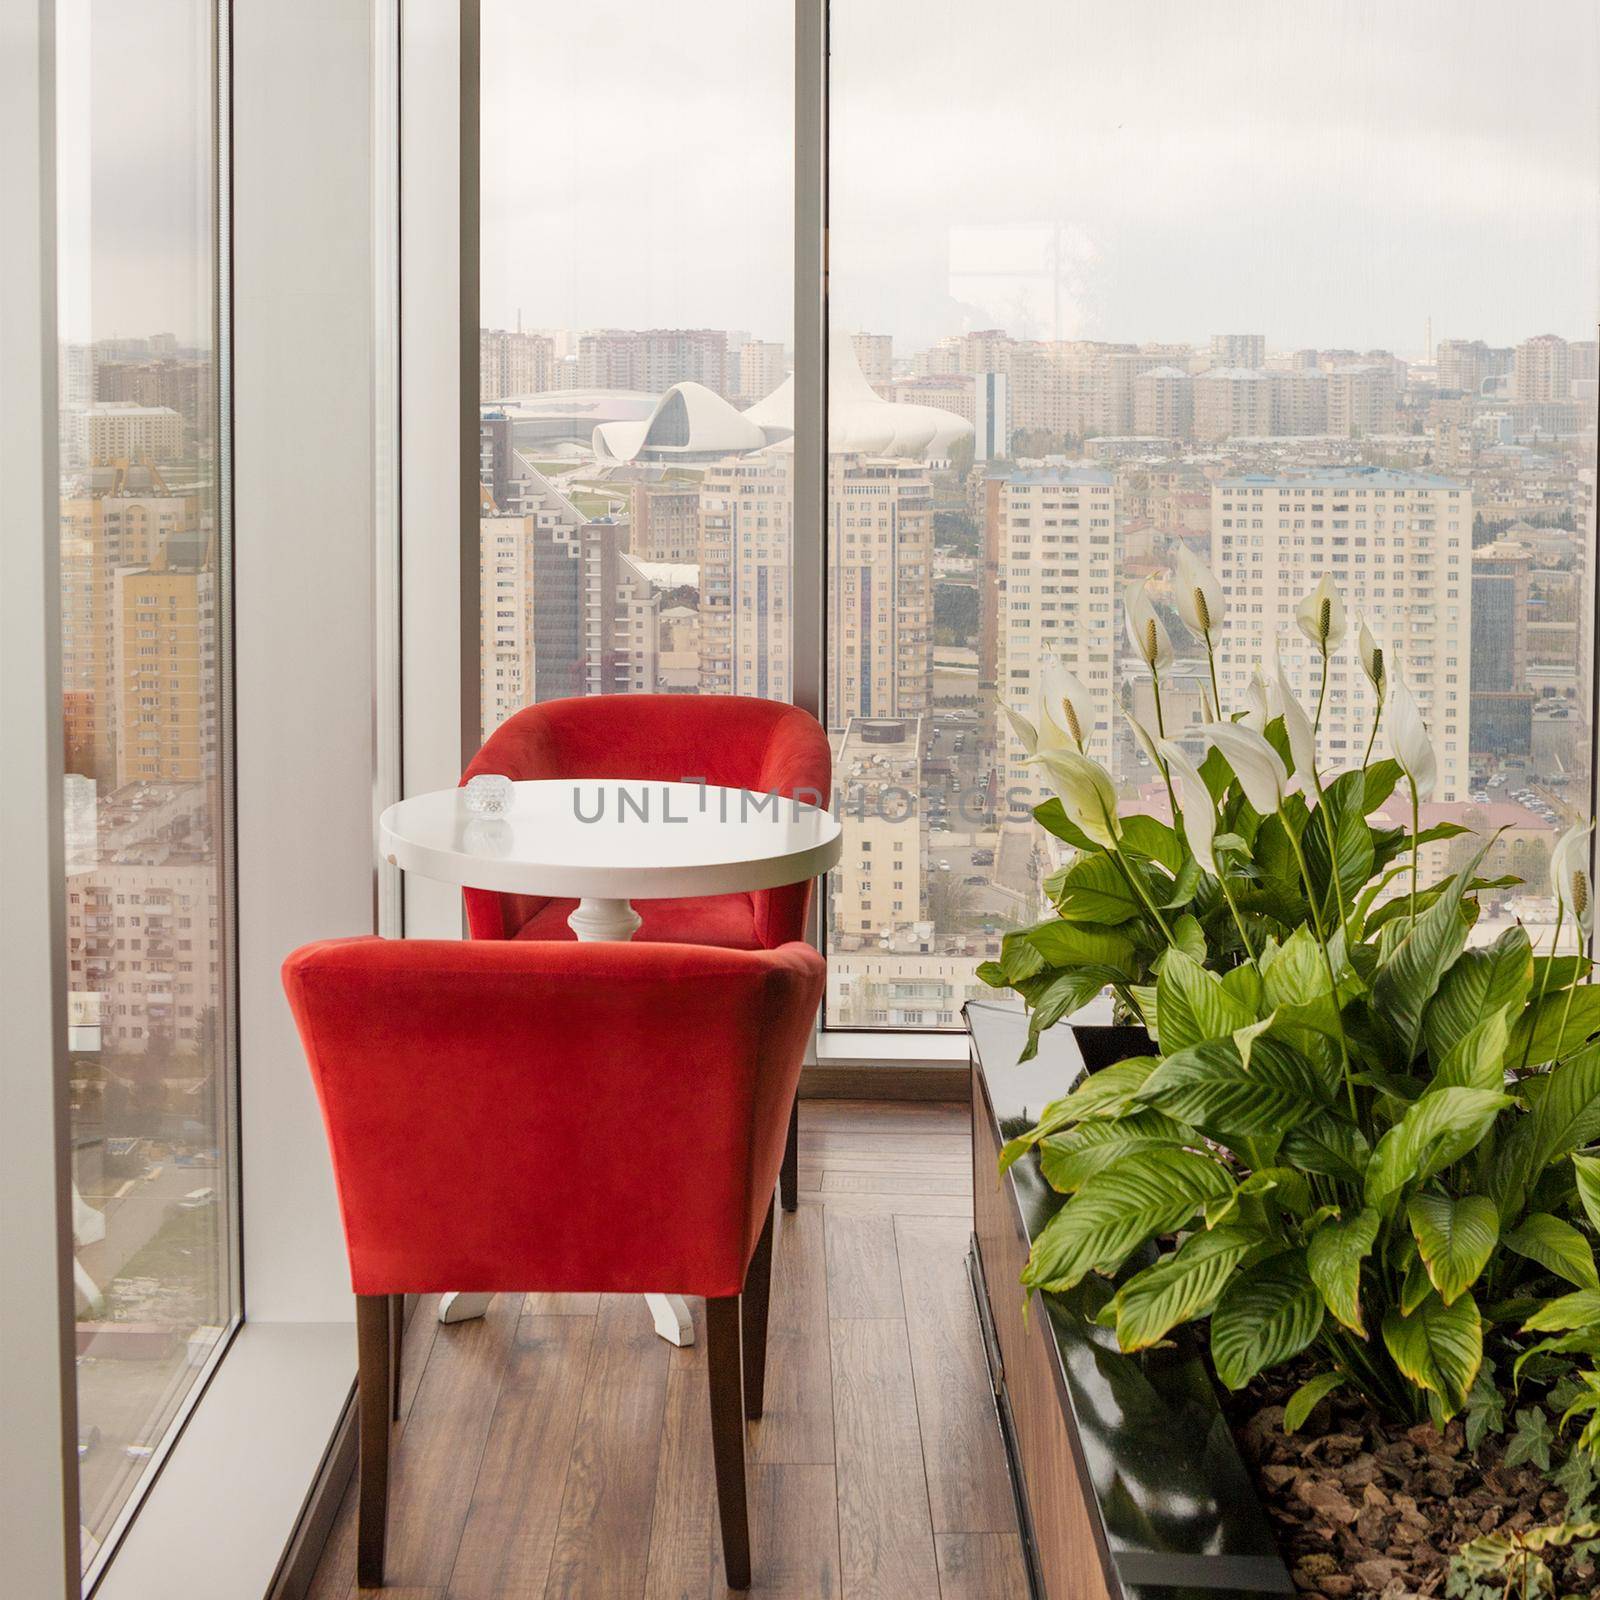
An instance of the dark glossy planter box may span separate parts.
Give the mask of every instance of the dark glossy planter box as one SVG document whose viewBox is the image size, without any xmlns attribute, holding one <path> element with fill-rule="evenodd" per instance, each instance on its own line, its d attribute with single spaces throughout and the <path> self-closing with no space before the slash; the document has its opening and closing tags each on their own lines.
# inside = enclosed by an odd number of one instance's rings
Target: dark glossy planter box
<svg viewBox="0 0 1600 1600">
<path fill-rule="evenodd" d="M 1198 1600 L 1294 1593 L 1267 1519 L 1234 1444 L 1202 1356 L 1185 1345 L 1127 1355 L 1093 1319 L 1112 1287 L 1094 1277 L 1067 1295 L 1025 1297 L 1018 1280 L 1031 1241 L 1063 1202 L 1028 1159 L 996 1178 L 1001 1143 L 1030 1126 L 1043 1106 L 1066 1091 L 1093 1054 L 1097 1068 L 1150 1048 L 1138 1029 L 1077 1029 L 1047 1031 L 1034 1061 L 1017 1064 L 1027 1031 L 1022 1011 L 978 1001 L 965 1011 L 972 1046 L 974 1187 L 973 1280 L 1019 1501 L 1034 1590 L 1040 1600 Z"/>
</svg>

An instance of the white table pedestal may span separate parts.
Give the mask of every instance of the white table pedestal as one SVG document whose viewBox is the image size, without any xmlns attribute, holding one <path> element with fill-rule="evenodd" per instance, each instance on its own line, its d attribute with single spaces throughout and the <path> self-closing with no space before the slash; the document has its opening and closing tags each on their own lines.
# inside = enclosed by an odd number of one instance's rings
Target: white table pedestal
<svg viewBox="0 0 1600 1600">
<path fill-rule="evenodd" d="M 583 898 L 567 920 L 579 942 L 629 942 L 643 921 L 627 899 Z M 658 1335 L 682 1348 L 695 1343 L 692 1316 L 684 1296 L 649 1293 L 645 1296 Z M 485 1316 L 493 1295 L 474 1292 L 450 1292 L 441 1297 L 438 1315 L 441 1323 L 457 1323 Z"/>
</svg>

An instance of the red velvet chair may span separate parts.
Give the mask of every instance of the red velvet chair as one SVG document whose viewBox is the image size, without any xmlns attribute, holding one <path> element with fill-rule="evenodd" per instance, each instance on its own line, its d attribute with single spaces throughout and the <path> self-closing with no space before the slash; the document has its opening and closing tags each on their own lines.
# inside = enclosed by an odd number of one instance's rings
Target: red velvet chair
<svg viewBox="0 0 1600 1600">
<path fill-rule="evenodd" d="M 831 752 L 822 727 L 809 713 L 785 703 L 749 697 L 640 694 L 568 698 L 530 706 L 508 718 L 489 738 L 462 776 L 462 783 L 480 773 L 498 773 L 514 779 L 587 778 L 677 782 L 687 779 L 797 798 L 825 807 L 831 799 Z M 749 894 L 637 901 L 633 907 L 643 921 L 633 941 L 685 943 L 744 949 L 768 949 L 804 939 L 812 883 L 808 882 Z M 472 939 L 573 940 L 567 919 L 577 902 L 466 889 L 463 894 Z M 791 1212 L 797 1205 L 797 1106 L 792 1109 L 781 1182 L 782 1205 Z"/>
<path fill-rule="evenodd" d="M 287 958 L 283 977 L 323 1110 L 357 1301 L 360 1462 L 358 1584 L 382 1586 L 390 1426 L 397 1389 L 397 1296 L 450 1289 L 486 1291 L 671 1292 L 704 1297 L 715 1470 L 727 1584 L 744 1589 L 750 1580 L 742 1421 L 761 1414 L 774 1190 L 806 1040 L 824 987 L 824 961 L 803 942 L 755 952 L 679 944 L 419 941 L 361 938 L 308 945 Z"/>
</svg>

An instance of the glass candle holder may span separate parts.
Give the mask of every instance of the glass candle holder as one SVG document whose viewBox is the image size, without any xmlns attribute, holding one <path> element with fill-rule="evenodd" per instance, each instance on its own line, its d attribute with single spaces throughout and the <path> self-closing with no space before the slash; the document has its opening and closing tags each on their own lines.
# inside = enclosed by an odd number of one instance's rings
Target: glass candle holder
<svg viewBox="0 0 1600 1600">
<path fill-rule="evenodd" d="M 469 812 L 479 816 L 502 816 L 511 810 L 513 795 L 513 783 L 507 776 L 492 774 L 480 774 L 469 779 L 465 789 L 465 803 Z"/>
</svg>

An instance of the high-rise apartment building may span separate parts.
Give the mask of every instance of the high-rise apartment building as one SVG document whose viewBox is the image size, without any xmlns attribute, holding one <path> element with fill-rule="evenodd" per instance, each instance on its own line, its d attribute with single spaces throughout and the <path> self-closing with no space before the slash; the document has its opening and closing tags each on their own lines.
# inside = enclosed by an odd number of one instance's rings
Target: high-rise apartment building
<svg viewBox="0 0 1600 1600">
<path fill-rule="evenodd" d="M 144 405 L 130 401 L 98 403 L 89 407 L 82 420 L 83 438 L 89 464 L 102 465 L 123 461 L 171 462 L 182 456 L 185 424 L 181 413 L 169 406 Z"/>
<path fill-rule="evenodd" d="M 1546 334 L 1525 340 L 1515 348 L 1514 397 L 1519 402 L 1565 401 L 1570 399 L 1572 376 L 1569 348 L 1566 340 L 1554 334 Z"/>
<path fill-rule="evenodd" d="M 700 487 L 700 692 L 790 699 L 792 694 L 791 620 L 792 564 L 792 456 L 781 451 L 722 461 L 708 468 Z"/>
<path fill-rule="evenodd" d="M 1489 348 L 1483 340 L 1444 339 L 1439 342 L 1435 355 L 1437 387 L 1442 391 L 1459 391 L 1473 395 L 1478 393 L 1484 380 L 1492 374 Z"/>
<path fill-rule="evenodd" d="M 1272 383 L 1264 370 L 1220 366 L 1198 374 L 1193 383 L 1193 434 L 1198 443 L 1216 443 L 1231 438 L 1260 437 L 1272 433 Z"/>
<path fill-rule="evenodd" d="M 1210 341 L 1210 353 L 1213 366 L 1244 369 L 1260 369 L 1266 365 L 1266 344 L 1264 334 L 1212 334 Z"/>
<path fill-rule="evenodd" d="M 652 691 L 657 687 L 660 597 L 626 552 L 627 525 L 608 521 L 588 521 L 540 475 L 529 471 L 516 510 L 480 518 L 480 659 L 481 727 L 485 737 L 514 712 L 533 702 L 579 694 Z"/>
<path fill-rule="evenodd" d="M 872 387 L 880 390 L 893 380 L 893 341 L 891 335 L 858 332 L 851 335 L 851 340 L 863 376 Z"/>
<path fill-rule="evenodd" d="M 1528 624 L 1532 552 L 1527 546 L 1509 541 L 1497 541 L 1480 547 L 1472 553 L 1472 578 L 1470 742 L 1473 755 L 1500 757 L 1531 754 L 1534 695 L 1528 683 Z"/>
<path fill-rule="evenodd" d="M 927 468 L 919 463 L 834 454 L 829 461 L 827 570 L 829 719 L 836 728 L 852 717 L 903 718 L 924 714 L 931 705 L 933 616 L 931 483 Z"/>
<path fill-rule="evenodd" d="M 1160 365 L 1140 373 L 1133 381 L 1133 432 L 1139 436 L 1184 441 L 1192 435 L 1194 417 L 1193 380 L 1187 370 L 1175 366 Z"/>
<path fill-rule="evenodd" d="M 1249 676 L 1276 639 L 1289 680 L 1306 708 L 1314 709 L 1320 688 L 1320 658 L 1294 623 L 1295 606 L 1326 572 L 1340 589 L 1352 620 L 1364 615 L 1393 669 L 1404 673 L 1428 725 L 1439 764 L 1438 800 L 1459 800 L 1467 795 L 1472 621 L 1471 559 L 1472 495 L 1468 487 L 1442 477 L 1370 467 L 1341 467 L 1225 477 L 1213 483 L 1212 558 L 1230 613 L 1217 665 L 1224 711 L 1243 707 Z M 1359 763 L 1372 727 L 1373 706 L 1352 640 L 1331 664 L 1319 746 L 1325 763 L 1333 771 Z"/>
<path fill-rule="evenodd" d="M 788 375 L 789 365 L 784 344 L 776 341 L 747 340 L 739 346 L 737 356 L 737 395 L 746 406 L 753 405 L 766 398 L 781 386 Z"/>
<path fill-rule="evenodd" d="M 216 690 L 217 641 L 214 578 L 200 536 L 169 540 L 149 567 L 117 570 L 114 587 L 113 661 L 116 713 L 116 777 L 118 786 L 134 782 L 198 784 L 216 777 L 219 730 Z"/>
<path fill-rule="evenodd" d="M 1325 374 L 1316 368 L 1292 367 L 1288 369 L 1268 370 L 1270 432 L 1277 436 L 1300 437 L 1320 435 L 1328 432 L 1328 388 Z"/>
<path fill-rule="evenodd" d="M 163 561 L 170 542 L 195 536 L 202 526 L 199 494 L 172 494 L 157 469 L 125 465 L 91 468 L 75 476 L 73 490 L 60 501 L 61 614 L 63 683 L 77 770 L 109 787 L 118 782 L 118 735 L 125 685 L 119 676 L 117 634 L 118 572 L 144 569 Z"/>
<path fill-rule="evenodd" d="M 1099 468 L 1064 468 L 1016 473 L 1002 480 L 990 503 L 1000 574 L 996 685 L 1000 699 L 1032 720 L 1038 716 L 1042 658 L 1051 651 L 1080 679 L 1094 703 L 1085 732 L 1090 755 L 1110 767 L 1115 709 L 1114 652 L 1120 617 L 1116 538 L 1117 498 L 1113 474 Z M 1007 725 L 1000 725 L 997 750 L 1001 816 L 1022 812 L 1050 794 L 1037 766 L 1023 764 L 1026 753 Z"/>
<path fill-rule="evenodd" d="M 634 484 L 631 490 L 629 551 L 639 561 L 693 564 L 699 561 L 699 528 L 700 488 L 698 484 L 667 482 Z"/>
<path fill-rule="evenodd" d="M 1009 453 L 1010 425 L 1009 390 L 1008 378 L 1004 373 L 991 371 L 973 375 L 974 461 L 985 461 L 1005 458 Z"/>
<path fill-rule="evenodd" d="M 547 335 L 517 331 L 480 329 L 480 399 L 488 401 L 544 392 L 551 388 L 554 359 L 554 343 Z"/>
<path fill-rule="evenodd" d="M 1333 368 L 1326 375 L 1327 432 L 1345 438 L 1361 438 L 1394 432 L 1396 423 L 1396 383 L 1392 364 L 1370 362 Z"/>
<path fill-rule="evenodd" d="M 921 718 L 889 719 L 852 717 L 846 725 L 834 763 L 839 812 L 847 821 L 847 843 L 831 881 L 830 930 L 840 950 L 849 951 L 895 937 L 896 932 L 924 919 L 923 893 Z"/>
<path fill-rule="evenodd" d="M 617 389 L 659 394 L 682 382 L 697 382 L 726 398 L 730 388 L 729 349 L 726 331 L 710 329 L 675 329 L 609 330 L 583 334 L 578 345 L 578 384 L 579 388 Z"/>
</svg>

